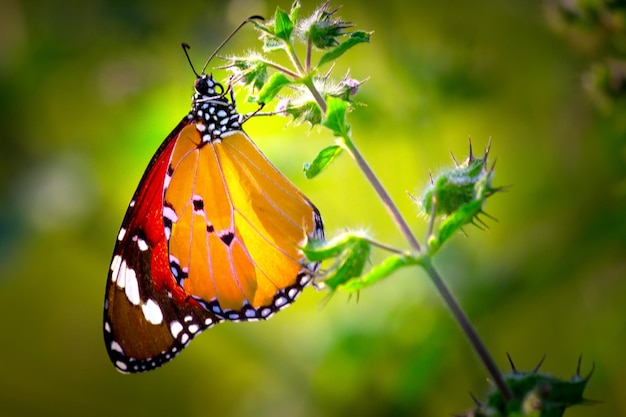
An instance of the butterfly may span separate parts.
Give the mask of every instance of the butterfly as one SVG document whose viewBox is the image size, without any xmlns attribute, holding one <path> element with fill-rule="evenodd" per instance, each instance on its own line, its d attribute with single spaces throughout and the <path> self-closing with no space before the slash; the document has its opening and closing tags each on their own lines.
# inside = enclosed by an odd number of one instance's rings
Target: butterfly
<svg viewBox="0 0 626 417">
<path fill-rule="evenodd" d="M 323 224 L 319 211 L 261 152 L 241 127 L 248 118 L 238 113 L 231 86 L 226 89 L 204 70 L 196 76 L 191 110 L 165 139 L 152 158 L 129 205 L 118 234 L 108 275 L 104 305 L 104 340 L 111 361 L 120 372 L 129 373 L 151 370 L 171 360 L 199 333 L 223 321 L 251 321 L 265 319 L 292 303 L 306 285 L 310 283 L 319 264 L 307 262 L 298 247 L 306 236 L 324 238 Z"/>
</svg>

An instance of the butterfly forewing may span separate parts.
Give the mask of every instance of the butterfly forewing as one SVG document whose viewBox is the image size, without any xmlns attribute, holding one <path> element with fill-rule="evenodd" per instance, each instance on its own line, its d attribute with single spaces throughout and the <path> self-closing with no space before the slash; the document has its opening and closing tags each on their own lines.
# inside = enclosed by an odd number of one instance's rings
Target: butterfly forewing
<svg viewBox="0 0 626 417">
<path fill-rule="evenodd" d="M 131 202 L 119 233 L 109 273 L 105 298 L 104 321 L 105 343 L 110 357 L 117 369 L 123 372 L 140 372 L 154 368 L 172 359 L 196 334 L 220 321 L 218 317 L 205 309 L 186 294 L 177 284 L 171 273 L 163 222 L 162 208 L 164 180 L 172 151 L 179 133 L 186 124 L 184 120 L 166 140 L 154 156 Z"/>
</svg>

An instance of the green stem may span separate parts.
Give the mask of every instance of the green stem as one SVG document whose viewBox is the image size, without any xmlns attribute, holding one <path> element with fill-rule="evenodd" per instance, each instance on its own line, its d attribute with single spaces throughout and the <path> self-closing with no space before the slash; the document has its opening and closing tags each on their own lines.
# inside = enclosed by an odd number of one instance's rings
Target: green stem
<svg viewBox="0 0 626 417">
<path fill-rule="evenodd" d="M 305 60 L 306 65 L 306 69 L 307 73 L 310 73 L 311 69 L 310 67 L 311 63 L 312 46 L 312 42 L 311 38 L 308 38 L 307 42 L 306 55 L 306 62 Z"/>
<path fill-rule="evenodd" d="M 352 140 L 346 135 L 344 135 L 341 142 L 342 146 L 350 154 L 364 174 L 376 192 L 390 214 L 399 229 L 413 250 L 418 253 L 422 250 L 418 242 L 404 218 L 386 190 L 374 173 L 367 162 L 363 157 Z"/>
<path fill-rule="evenodd" d="M 344 134 L 341 138 L 341 145 L 353 158 L 372 186 L 376 192 L 399 229 L 411 247 L 414 252 L 419 253 L 421 248 L 418 242 L 404 218 L 386 190 L 349 136 Z M 305 78 L 302 80 L 315 99 L 323 113 L 326 113 L 327 106 L 325 101 L 310 78 Z"/>
<path fill-rule="evenodd" d="M 441 277 L 431 264 L 429 257 L 424 257 L 423 266 L 453 315 L 486 368 L 494 383 L 503 396 L 506 401 L 510 401 L 513 397 L 498 368 L 473 326 L 459 305 L 456 301 Z"/>
<path fill-rule="evenodd" d="M 299 73 L 301 78 L 302 77 L 306 75 L 305 71 L 296 53 L 292 43 L 291 42 L 287 42 L 287 54 L 292 62 L 292 63 Z"/>
<path fill-rule="evenodd" d="M 285 67 L 268 60 L 263 59 L 261 61 L 270 67 L 291 77 L 294 79 L 298 79 L 300 78 L 300 74 L 296 73 Z"/>
<path fill-rule="evenodd" d="M 507 402 L 512 399 L 512 395 L 494 361 L 469 320 L 450 292 L 444 281 L 432 265 L 429 257 L 425 257 L 424 266 L 432 281 L 472 346 L 485 366 L 493 381 Z M 421 247 L 399 210 L 358 149 L 347 133 L 341 136 L 341 145 L 353 158 L 376 192 L 394 221 L 412 249 L 417 253 L 421 253 Z M 307 77 L 302 77 L 303 82 L 309 90 L 318 104 L 322 112 L 326 113 L 327 107 L 326 102 L 315 86 L 312 79 Z M 302 73 L 303 69 L 296 55 L 293 46 L 289 43 L 289 50 L 288 54 L 297 69 Z M 429 236 L 432 231 L 432 223 L 429 228 Z"/>
</svg>

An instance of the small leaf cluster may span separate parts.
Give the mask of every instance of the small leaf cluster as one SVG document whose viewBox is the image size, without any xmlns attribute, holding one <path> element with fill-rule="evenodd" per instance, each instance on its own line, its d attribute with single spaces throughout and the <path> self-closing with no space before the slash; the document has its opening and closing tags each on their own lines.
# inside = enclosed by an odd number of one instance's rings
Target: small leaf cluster
<svg viewBox="0 0 626 417">
<path fill-rule="evenodd" d="M 296 123 L 307 122 L 314 126 L 324 122 L 326 112 L 325 103 L 327 97 L 337 97 L 349 103 L 363 81 L 355 80 L 349 77 L 349 72 L 340 82 L 333 82 L 330 77 L 333 68 L 325 73 L 321 72 L 322 67 L 338 59 L 354 46 L 370 41 L 371 33 L 362 31 L 346 32 L 354 25 L 336 16 L 338 9 L 330 10 L 327 2 L 320 6 L 308 17 L 300 18 L 301 4 L 296 0 L 288 13 L 278 7 L 272 19 L 265 21 L 249 20 L 259 33 L 262 44 L 263 54 L 253 52 L 246 55 L 225 58 L 230 62 L 226 67 L 231 70 L 235 81 L 250 87 L 255 94 L 248 99 L 265 106 L 277 97 L 281 99 L 275 111 L 291 116 Z M 268 58 L 269 53 L 284 52 L 291 62 L 291 67 L 281 65 L 276 61 Z M 306 50 L 304 59 L 299 58 L 296 48 L 303 44 Z M 288 89 L 287 97 L 280 95 Z M 316 62 L 313 62 L 313 54 L 317 55 Z"/>
</svg>

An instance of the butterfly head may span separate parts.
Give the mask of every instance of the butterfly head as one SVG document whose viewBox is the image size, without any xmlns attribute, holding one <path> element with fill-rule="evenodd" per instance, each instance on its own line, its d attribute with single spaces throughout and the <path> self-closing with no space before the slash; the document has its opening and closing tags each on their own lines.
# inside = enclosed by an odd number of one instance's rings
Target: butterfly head
<svg viewBox="0 0 626 417">
<path fill-rule="evenodd" d="M 216 81 L 214 79 L 211 74 L 203 74 L 198 76 L 194 84 L 195 95 L 194 98 L 198 95 L 198 98 L 213 98 L 222 97 L 224 93 L 224 89 L 222 85 Z"/>
</svg>

